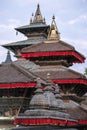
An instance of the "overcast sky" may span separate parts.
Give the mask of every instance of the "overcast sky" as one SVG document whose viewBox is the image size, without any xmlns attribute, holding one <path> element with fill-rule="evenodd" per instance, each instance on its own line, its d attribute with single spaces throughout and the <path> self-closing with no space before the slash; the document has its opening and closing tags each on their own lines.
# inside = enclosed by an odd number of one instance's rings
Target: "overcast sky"
<svg viewBox="0 0 87 130">
<path fill-rule="evenodd" d="M 38 2 L 39 3 L 43 17 L 45 17 L 46 21 L 47 24 L 51 24 L 53 14 L 56 18 L 56 21 L 59 31 L 61 34 L 61 39 L 68 43 L 72 45 L 76 48 L 76 50 L 83 54 L 86 58 L 87 56 L 87 0 L 0 0 L 0 45 L 9 43 L 25 39 L 27 38 L 25 37 L 21 34 L 19 33 L 16 37 L 16 31 L 13 29 L 16 27 L 29 24 L 29 23 L 32 13 L 35 13 Z M 87 59 L 84 64 L 75 64 L 74 67 L 71 67 L 75 70 L 78 70 L 79 72 L 84 73 L 84 70 L 87 66 Z M 1 47 L 0 48 L 0 63 L 4 61 L 6 57 L 7 50 Z M 13 55 L 12 58 L 14 61 Z"/>
</svg>

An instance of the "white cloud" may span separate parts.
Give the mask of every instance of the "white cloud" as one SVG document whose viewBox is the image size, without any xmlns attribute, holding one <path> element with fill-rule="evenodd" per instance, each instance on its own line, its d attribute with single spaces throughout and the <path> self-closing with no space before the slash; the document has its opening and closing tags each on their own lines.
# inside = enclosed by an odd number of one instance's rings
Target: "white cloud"
<svg viewBox="0 0 87 130">
<path fill-rule="evenodd" d="M 1 34 L 3 32 L 9 31 L 12 31 L 15 27 L 20 25 L 20 21 L 15 19 L 9 19 L 7 24 L 0 24 L 0 30 Z"/>
<path fill-rule="evenodd" d="M 75 47 L 75 49 L 86 57 L 87 57 L 87 40 L 78 39 L 74 39 L 64 38 L 61 40 L 68 42 L 66 43 L 70 44 Z"/>
<path fill-rule="evenodd" d="M 85 3 L 86 1 L 87 0 L 83 0 L 81 1 Z"/>
<path fill-rule="evenodd" d="M 25 7 L 26 5 L 30 5 L 31 4 L 32 5 L 36 3 L 37 5 L 39 2 L 39 0 L 28 0 L 24 1 L 24 0 L 23 1 L 19 0 L 16 0 L 13 2 L 20 6 Z M 42 0 L 40 3 L 43 2 Z"/>
<path fill-rule="evenodd" d="M 8 30 L 12 30 L 14 27 L 15 26 L 11 25 L 0 24 L 0 28 L 1 32 Z"/>
<path fill-rule="evenodd" d="M 13 25 L 20 25 L 20 21 L 17 19 L 10 19 L 8 20 L 9 24 L 11 23 Z"/>
<path fill-rule="evenodd" d="M 68 24 L 71 24 L 72 25 L 78 22 L 83 21 L 87 21 L 87 15 L 81 15 L 76 18 L 69 21 L 68 20 Z"/>
<path fill-rule="evenodd" d="M 66 41 L 70 44 L 74 46 L 76 50 L 77 51 L 84 55 L 86 59 L 85 62 L 85 63 L 79 64 L 75 64 L 70 68 L 72 68 L 77 71 L 84 74 L 85 68 L 87 68 L 87 41 L 86 40 L 78 39 L 70 39 L 66 38 L 68 39 L 64 38 L 65 42 Z M 65 40 L 65 39 L 66 39 L 67 40 Z"/>
<path fill-rule="evenodd" d="M 78 45 L 81 45 L 77 47 L 81 48 L 80 47 L 82 48 L 80 49 L 86 49 L 87 51 L 87 41 L 86 40 L 78 39 L 74 41 L 76 42 L 75 43 Z"/>
<path fill-rule="evenodd" d="M 86 59 L 85 63 L 81 64 L 76 63 L 78 64 L 73 64 L 72 68 L 71 66 L 70 68 L 75 70 L 79 72 L 84 74 L 85 70 L 86 67 L 87 69 L 87 60 Z"/>
<path fill-rule="evenodd" d="M 0 45 L 5 45 L 3 44 L 15 42 L 15 40 L 1 40 L 0 38 Z"/>
<path fill-rule="evenodd" d="M 85 68 L 87 68 L 87 41 L 85 38 L 84 40 L 79 38 L 80 39 L 76 39 L 72 38 L 72 39 L 65 37 L 64 37 L 60 40 L 62 40 L 75 47 L 75 50 L 79 52 L 84 55 L 86 59 L 85 62 L 86 63 L 80 64 L 75 64 L 70 68 L 72 68 L 77 71 L 84 74 Z"/>
<path fill-rule="evenodd" d="M 20 26 L 21 24 L 19 20 L 15 19 L 10 19 L 6 22 L 8 23 L 0 24 L 0 45 L 9 43 L 18 41 L 20 38 L 20 40 L 24 39 L 24 36 L 22 34 L 18 35 L 16 35 L 16 30 L 15 32 L 14 28 Z"/>
</svg>

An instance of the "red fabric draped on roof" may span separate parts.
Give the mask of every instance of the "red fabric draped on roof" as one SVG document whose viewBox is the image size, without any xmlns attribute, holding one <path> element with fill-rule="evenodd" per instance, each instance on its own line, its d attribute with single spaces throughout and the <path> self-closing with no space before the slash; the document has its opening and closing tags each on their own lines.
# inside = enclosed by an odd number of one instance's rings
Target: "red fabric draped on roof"
<svg viewBox="0 0 87 130">
<path fill-rule="evenodd" d="M 64 125 L 70 126 L 74 126 L 78 124 L 78 122 L 77 121 L 69 120 L 58 119 L 50 118 L 17 118 L 19 119 L 15 119 L 14 124 L 17 125 L 21 125 L 19 124 L 24 125 L 55 125 L 66 126 Z"/>
<path fill-rule="evenodd" d="M 81 79 L 68 79 L 64 80 L 66 79 L 59 80 L 61 79 L 55 80 L 55 79 L 51 81 L 62 84 L 66 84 L 69 83 L 67 84 L 71 83 L 75 83 L 87 85 L 87 80 Z"/>
<path fill-rule="evenodd" d="M 36 85 L 36 83 L 8 83 L 10 84 L 3 83 L 5 84 L 0 84 L 0 88 L 4 89 L 5 88 L 9 89 L 10 88 L 29 88 L 37 86 Z"/>
<path fill-rule="evenodd" d="M 77 58 L 78 60 L 79 61 L 76 60 L 75 62 L 82 62 L 80 63 L 84 62 L 85 59 L 79 54 L 77 52 L 73 51 L 62 51 L 58 52 L 37 52 L 27 53 L 23 53 L 20 55 L 24 58 L 38 57 L 47 56 L 59 56 L 63 55 L 66 56 L 73 56 Z"/>
<path fill-rule="evenodd" d="M 28 83 L 6 83 L 0 84 L 0 88 L 4 89 L 5 88 L 9 89 L 10 88 L 29 88 L 37 86 L 36 85 L 36 83 L 32 83 L 34 82 L 30 83 L 32 82 Z M 69 84 L 74 83 L 87 85 L 87 80 L 81 79 L 59 79 L 55 80 L 55 79 L 51 81 L 56 83 L 63 84 L 67 84 L 68 83 Z"/>
<path fill-rule="evenodd" d="M 84 125 L 86 124 L 87 126 L 87 120 L 79 120 L 78 123 Z"/>
</svg>

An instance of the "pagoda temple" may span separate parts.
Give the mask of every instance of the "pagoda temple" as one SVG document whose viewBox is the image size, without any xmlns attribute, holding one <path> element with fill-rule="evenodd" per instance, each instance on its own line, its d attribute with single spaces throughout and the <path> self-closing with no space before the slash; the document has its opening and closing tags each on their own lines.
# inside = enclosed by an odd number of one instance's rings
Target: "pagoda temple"
<svg viewBox="0 0 87 130">
<path fill-rule="evenodd" d="M 7 49 L 13 52 L 17 58 L 17 60 L 13 62 L 11 59 L 10 52 L 8 51 L 6 59 L 0 66 L 0 75 L 1 73 L 0 80 L 0 113 L 1 117 L 3 117 L 0 121 L 0 125 L 13 125 L 13 121 L 15 126 L 19 126 L 12 129 L 17 130 L 44 129 L 49 130 L 47 129 L 78 130 L 87 130 L 87 105 L 84 103 L 85 99 L 83 96 L 87 93 L 87 79 L 85 75 L 75 71 L 69 68 L 71 66 L 76 63 L 85 63 L 85 57 L 80 53 L 71 45 L 61 40 L 60 33 L 57 27 L 56 23 L 55 16 L 52 17 L 51 25 L 47 25 L 45 20 L 42 16 L 39 4 L 38 5 L 34 17 L 30 19 L 30 24 L 16 28 L 14 30 L 23 34 L 27 37 L 27 40 L 20 41 L 3 45 Z M 39 78 L 37 81 L 37 77 Z"/>
</svg>

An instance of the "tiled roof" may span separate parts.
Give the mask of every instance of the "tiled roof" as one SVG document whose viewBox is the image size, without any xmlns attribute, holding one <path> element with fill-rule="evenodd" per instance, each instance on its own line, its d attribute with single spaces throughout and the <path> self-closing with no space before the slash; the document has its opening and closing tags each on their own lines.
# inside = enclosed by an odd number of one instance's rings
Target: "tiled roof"
<svg viewBox="0 0 87 130">
<path fill-rule="evenodd" d="M 26 40 L 15 42 L 3 45 L 2 44 L 3 47 L 14 46 L 23 46 L 21 45 L 25 46 L 23 45 L 29 45 L 34 44 L 41 43 L 46 39 L 42 37 L 38 37 L 40 38 L 30 38 Z"/>
<path fill-rule="evenodd" d="M 22 51 L 23 53 L 32 52 L 44 52 L 57 51 L 69 51 L 74 50 L 76 49 L 72 46 L 62 41 L 58 41 L 60 42 L 50 43 L 45 43 L 33 45 L 30 47 L 23 48 Z"/>
<path fill-rule="evenodd" d="M 86 79 L 86 77 L 82 74 L 73 70 L 66 68 L 68 67 L 59 66 L 53 67 L 55 66 L 48 66 L 44 67 L 41 67 L 35 70 L 33 70 L 34 74 L 35 74 L 39 76 L 45 78 L 48 72 L 49 74 L 50 72 L 50 78 L 53 79 Z"/>
<path fill-rule="evenodd" d="M 68 113 L 70 114 L 71 118 L 76 119 L 80 120 L 78 119 L 82 120 L 81 119 L 85 120 L 86 119 L 87 121 L 87 111 L 80 107 L 80 105 L 72 101 L 70 101 L 66 103 L 65 101 L 65 106 Z"/>
<path fill-rule="evenodd" d="M 0 67 L 0 83 L 21 83 L 19 82 L 23 83 L 21 82 L 25 83 L 29 82 L 33 82 L 36 77 L 31 73 L 26 71 L 27 70 L 18 65 L 14 63 L 10 63 L 8 64 L 1 64 Z"/>
<path fill-rule="evenodd" d="M 41 23 L 37 24 L 39 23 L 34 23 L 36 24 L 33 24 L 22 26 L 14 29 L 18 30 L 25 29 L 35 28 L 39 27 L 37 28 L 42 27 L 48 27 L 48 25 Z"/>
<path fill-rule="evenodd" d="M 50 26 L 42 23 L 38 23 L 40 24 L 36 23 L 34 24 L 33 22 L 32 24 L 23 26 L 16 28 L 14 29 L 26 35 L 26 33 L 40 32 L 44 32 L 43 31 L 47 34 L 47 30 L 48 30 Z"/>
</svg>

